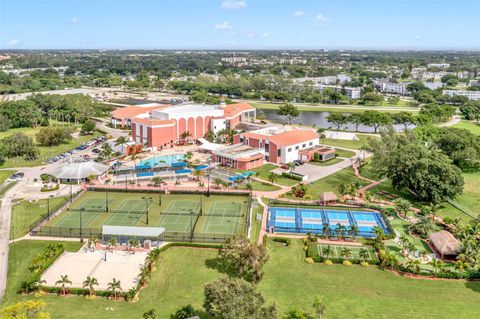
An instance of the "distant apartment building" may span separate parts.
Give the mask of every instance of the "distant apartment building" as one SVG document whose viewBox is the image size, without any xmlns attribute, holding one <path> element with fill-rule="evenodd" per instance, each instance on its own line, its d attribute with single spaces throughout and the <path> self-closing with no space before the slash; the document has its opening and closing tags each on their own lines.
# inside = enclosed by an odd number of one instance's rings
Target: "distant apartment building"
<svg viewBox="0 0 480 319">
<path fill-rule="evenodd" d="M 395 94 L 402 95 L 410 95 L 410 93 L 407 89 L 407 86 L 411 83 L 407 82 L 404 82 L 396 83 L 382 80 L 373 81 L 375 86 L 380 92 L 385 93 Z"/>
<path fill-rule="evenodd" d="M 438 88 L 442 88 L 444 85 L 444 83 L 440 82 L 436 82 L 422 81 L 423 84 L 428 88 L 432 90 L 434 90 Z"/>
<path fill-rule="evenodd" d="M 226 64 L 227 65 L 238 66 L 247 65 L 247 58 L 245 57 L 223 57 L 225 58 L 221 58 L 222 63 Z"/>
<path fill-rule="evenodd" d="M 480 100 L 480 91 L 459 90 L 458 90 L 442 90 L 443 94 L 452 97 L 456 95 L 459 96 L 464 96 L 471 100 L 475 101 Z"/>
<path fill-rule="evenodd" d="M 281 126 L 274 126 L 252 131 L 241 133 L 234 136 L 233 145 L 227 146 L 213 151 L 213 156 L 215 161 L 227 166 L 239 169 L 251 169 L 263 165 L 264 161 L 280 164 L 287 163 L 300 159 L 300 152 L 319 145 L 319 139 L 316 133 L 311 130 L 296 129 L 288 130 Z"/>
<path fill-rule="evenodd" d="M 446 69 L 450 68 L 450 64 L 448 63 L 430 63 L 426 66 L 429 68 L 435 68 Z"/>
<path fill-rule="evenodd" d="M 468 82 L 468 86 L 471 87 L 476 86 L 480 86 L 480 80 L 471 80 Z"/>
<path fill-rule="evenodd" d="M 361 88 L 357 87 L 345 87 L 333 85 L 324 85 L 318 84 L 320 85 L 314 85 L 314 89 L 318 90 L 321 94 L 322 93 L 326 90 L 325 89 L 329 88 L 346 95 L 349 99 L 360 99 L 361 97 Z"/>
<path fill-rule="evenodd" d="M 441 80 L 441 78 L 447 74 L 449 74 L 448 73 L 444 71 L 434 72 L 430 71 L 426 71 L 421 75 L 420 79 L 427 80 L 432 80 L 437 81 Z"/>
<path fill-rule="evenodd" d="M 333 76 L 311 77 L 309 77 L 297 78 L 292 81 L 297 84 L 302 84 L 306 82 L 310 82 L 313 84 L 334 85 L 338 83 L 342 83 L 351 81 L 351 77 L 347 76 L 348 75 L 338 74 L 340 75 Z"/>
</svg>

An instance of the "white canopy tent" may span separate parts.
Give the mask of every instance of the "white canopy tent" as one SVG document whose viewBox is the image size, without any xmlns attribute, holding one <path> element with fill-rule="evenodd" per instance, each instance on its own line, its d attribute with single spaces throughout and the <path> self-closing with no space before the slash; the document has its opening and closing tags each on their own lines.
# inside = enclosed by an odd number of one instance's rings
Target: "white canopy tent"
<svg viewBox="0 0 480 319">
<path fill-rule="evenodd" d="M 86 180 L 90 176 L 94 175 L 98 177 L 104 174 L 109 170 L 109 166 L 99 163 L 91 161 L 86 161 L 80 158 L 76 158 L 63 163 L 52 172 L 51 174 L 61 181 L 68 182 L 74 182 L 78 183 Z"/>
<path fill-rule="evenodd" d="M 198 138 L 198 141 L 202 143 L 199 147 L 204 150 L 209 151 L 213 151 L 218 149 L 222 147 L 224 147 L 224 145 L 220 144 L 212 143 L 208 141 L 203 138 Z"/>
</svg>

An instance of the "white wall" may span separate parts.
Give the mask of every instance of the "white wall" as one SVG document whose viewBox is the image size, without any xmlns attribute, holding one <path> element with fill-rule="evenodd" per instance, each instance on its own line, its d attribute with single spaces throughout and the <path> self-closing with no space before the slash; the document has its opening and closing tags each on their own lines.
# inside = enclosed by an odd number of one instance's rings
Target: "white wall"
<svg viewBox="0 0 480 319">
<path fill-rule="evenodd" d="M 226 128 L 226 120 L 224 119 L 213 119 L 212 122 L 212 130 L 215 134 L 219 131 Z"/>
<path fill-rule="evenodd" d="M 285 147 L 282 147 L 282 151 L 281 161 L 282 163 L 286 163 L 294 161 L 299 159 L 299 153 L 298 155 L 299 150 L 308 148 L 319 144 L 319 140 L 320 139 L 317 138 L 310 140 L 297 144 Z M 291 149 L 290 153 L 287 149 Z M 298 151 L 296 148 L 298 145 Z M 305 144 L 305 146 L 302 145 Z M 312 143 L 311 145 L 309 144 Z"/>
</svg>

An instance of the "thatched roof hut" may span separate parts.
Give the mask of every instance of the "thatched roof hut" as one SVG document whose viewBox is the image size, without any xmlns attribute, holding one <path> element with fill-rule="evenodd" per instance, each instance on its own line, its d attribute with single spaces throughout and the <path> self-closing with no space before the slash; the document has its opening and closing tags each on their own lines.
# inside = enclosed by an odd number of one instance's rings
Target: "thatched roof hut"
<svg viewBox="0 0 480 319">
<path fill-rule="evenodd" d="M 455 238 L 453 234 L 445 230 L 431 233 L 428 238 L 430 242 L 433 249 L 440 255 L 442 259 L 447 258 L 452 259 L 459 254 L 460 250 L 460 244 L 459 240 Z"/>
<path fill-rule="evenodd" d="M 329 202 L 333 202 L 337 201 L 338 198 L 336 194 L 332 192 L 325 192 L 320 195 L 320 202 L 324 203 Z"/>
</svg>

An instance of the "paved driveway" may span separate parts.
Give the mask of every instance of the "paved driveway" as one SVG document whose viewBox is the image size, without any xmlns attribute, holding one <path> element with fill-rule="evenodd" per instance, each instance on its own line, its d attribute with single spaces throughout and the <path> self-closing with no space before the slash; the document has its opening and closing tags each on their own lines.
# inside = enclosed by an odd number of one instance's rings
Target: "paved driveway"
<svg viewBox="0 0 480 319">
<path fill-rule="evenodd" d="M 335 173 L 351 165 L 351 159 L 346 159 L 341 162 L 332 165 L 326 166 L 318 166 L 313 164 L 307 163 L 304 164 L 295 168 L 294 172 L 304 175 L 308 175 L 308 179 L 304 183 L 310 183 Z"/>
</svg>

